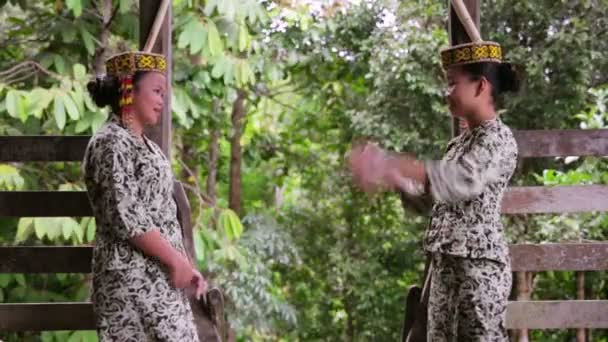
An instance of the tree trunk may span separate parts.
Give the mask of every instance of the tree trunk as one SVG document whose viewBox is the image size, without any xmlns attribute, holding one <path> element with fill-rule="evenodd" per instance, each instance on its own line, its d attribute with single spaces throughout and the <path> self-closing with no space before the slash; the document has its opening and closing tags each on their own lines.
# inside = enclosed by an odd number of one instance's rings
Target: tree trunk
<svg viewBox="0 0 608 342">
<path fill-rule="evenodd" d="M 206 192 L 209 199 L 213 205 L 216 204 L 216 195 L 217 171 L 217 167 L 219 156 L 219 146 L 220 130 L 217 124 L 212 124 L 210 135 L 209 149 L 208 152 L 209 156 L 208 163 L 208 175 L 206 185 Z M 214 99 L 213 104 L 213 113 L 217 116 L 221 108 L 221 104 L 219 99 Z"/>
<path fill-rule="evenodd" d="M 110 30 L 109 28 L 112 17 L 112 0 L 100 0 L 100 6 L 99 11 L 102 17 L 100 39 L 99 37 L 100 45 L 95 51 L 94 64 L 94 68 L 96 75 L 101 75 L 105 73 L 105 62 L 107 49 Z"/>
<path fill-rule="evenodd" d="M 241 181 L 242 148 L 240 142 L 244 129 L 244 125 L 245 111 L 244 102 L 247 94 L 245 90 L 239 89 L 237 92 L 237 97 L 234 102 L 231 116 L 233 133 L 231 140 L 230 176 L 229 195 L 229 208 L 231 209 L 240 216 L 242 213 L 242 205 L 241 192 L 242 194 Z"/>
</svg>

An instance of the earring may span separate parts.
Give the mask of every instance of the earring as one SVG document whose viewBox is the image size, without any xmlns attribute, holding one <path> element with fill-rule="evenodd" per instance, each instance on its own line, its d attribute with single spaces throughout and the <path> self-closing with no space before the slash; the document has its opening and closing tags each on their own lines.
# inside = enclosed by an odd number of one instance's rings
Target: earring
<svg viewBox="0 0 608 342">
<path fill-rule="evenodd" d="M 130 112 L 123 112 L 122 117 L 122 121 L 125 128 L 133 133 L 133 114 Z"/>
</svg>

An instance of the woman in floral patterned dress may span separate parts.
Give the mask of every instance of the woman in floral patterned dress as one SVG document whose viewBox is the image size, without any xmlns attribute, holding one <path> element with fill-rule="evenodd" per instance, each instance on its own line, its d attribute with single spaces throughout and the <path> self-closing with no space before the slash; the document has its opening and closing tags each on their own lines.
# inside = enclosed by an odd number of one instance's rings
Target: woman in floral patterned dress
<svg viewBox="0 0 608 342">
<path fill-rule="evenodd" d="M 442 52 L 442 59 L 447 75 L 449 89 L 447 99 L 451 115 L 466 120 L 467 129 L 449 143 L 443 159 L 420 161 L 410 155 L 391 154 L 372 144 L 356 146 L 351 153 L 351 167 L 355 181 L 367 192 L 395 189 L 406 192 L 408 196 L 430 196 L 434 203 L 431 214 L 431 221 L 424 238 L 425 249 L 432 255 L 431 281 L 428 308 L 427 340 L 432 342 L 451 341 L 508 341 L 505 325 L 506 306 L 512 283 L 508 249 L 500 219 L 502 196 L 516 167 L 517 146 L 510 129 L 498 117 L 496 103 L 499 94 L 517 90 L 519 85 L 515 72 L 510 64 L 502 62 L 502 50 L 498 44 L 491 42 L 479 42 L 455 46 Z"/>
<path fill-rule="evenodd" d="M 206 287 L 205 281 L 186 256 L 181 231 L 176 214 L 176 204 L 172 197 L 173 177 L 170 165 L 160 148 L 143 134 L 144 126 L 157 124 L 164 105 L 166 64 L 163 56 L 143 53 L 126 53 L 110 58 L 106 64 L 108 74 L 89 83 L 88 89 L 95 103 L 101 107 L 109 106 L 112 111 L 111 119 L 97 131 L 88 144 L 83 165 L 87 190 L 97 224 L 97 233 L 93 259 L 93 302 L 99 338 L 102 342 L 117 341 L 167 341 L 182 342 L 199 341 L 185 290 L 193 289 L 199 297 Z"/>
</svg>

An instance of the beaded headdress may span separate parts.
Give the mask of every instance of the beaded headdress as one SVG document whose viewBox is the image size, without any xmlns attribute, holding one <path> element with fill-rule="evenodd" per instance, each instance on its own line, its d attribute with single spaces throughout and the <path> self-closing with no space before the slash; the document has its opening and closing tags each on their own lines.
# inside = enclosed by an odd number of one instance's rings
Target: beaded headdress
<svg viewBox="0 0 608 342">
<path fill-rule="evenodd" d="M 167 65 L 165 57 L 163 55 L 141 52 L 126 52 L 110 57 L 106 62 L 106 71 L 109 76 L 117 77 L 120 83 L 120 98 L 119 105 L 122 113 L 131 113 L 133 102 L 133 77 L 137 71 L 151 71 L 166 74 Z"/>
</svg>

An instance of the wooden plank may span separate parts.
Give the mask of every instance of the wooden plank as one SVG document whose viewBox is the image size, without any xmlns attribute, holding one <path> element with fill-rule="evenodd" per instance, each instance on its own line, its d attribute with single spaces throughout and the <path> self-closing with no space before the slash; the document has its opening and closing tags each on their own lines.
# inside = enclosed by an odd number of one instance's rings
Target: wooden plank
<svg viewBox="0 0 608 342">
<path fill-rule="evenodd" d="M 0 217 L 59 217 L 68 216 L 77 217 L 92 216 L 92 211 L 86 192 L 78 191 L 14 191 L 10 192 L 4 191 L 0 191 Z"/>
<path fill-rule="evenodd" d="M 583 156 L 603 156 L 608 155 L 608 129 L 598 129 L 580 130 L 573 129 L 569 130 L 526 130 L 514 131 L 514 135 L 519 147 L 519 156 L 524 158 L 531 157 Z"/>
<path fill-rule="evenodd" d="M 603 271 L 608 270 L 608 243 L 597 242 L 599 243 L 578 243 L 556 244 L 516 244 L 510 246 L 510 250 L 512 262 L 511 264 L 514 272 L 525 271 Z"/>
<path fill-rule="evenodd" d="M 53 161 L 82 161 L 86 147 L 91 136 L 0 136 L 0 162 Z"/>
<path fill-rule="evenodd" d="M 581 186 L 559 186 L 551 187 L 547 186 L 527 187 L 510 187 L 506 192 L 502 204 L 502 214 L 529 214 L 552 213 L 571 213 L 597 211 L 608 211 L 608 186 L 598 185 L 583 185 Z"/>
<path fill-rule="evenodd" d="M 167 63 L 167 74 L 166 93 L 171 95 L 172 63 L 172 47 L 171 43 L 172 39 L 172 6 L 169 7 L 155 45 L 151 51 L 162 54 L 166 57 Z M 165 104 L 158 124 L 148 129 L 146 133 L 155 143 L 159 145 L 167 157 L 170 158 L 171 135 L 171 112 L 170 95 L 165 98 Z M 161 3 L 161 0 L 140 0 L 140 34 L 139 41 L 140 49 L 143 49 Z"/>
<path fill-rule="evenodd" d="M 597 329 L 608 328 L 608 300 L 590 300 L 586 301 L 578 300 L 571 300 L 567 301 L 517 301 L 509 302 L 507 310 L 507 329 L 556 329 L 579 328 L 593 328 Z"/>
<path fill-rule="evenodd" d="M 37 303 L 15 304 L 0 304 L 0 331 L 43 331 L 66 330 L 95 330 L 95 321 L 93 309 L 91 303 L 77 302 L 79 303 Z"/>
<path fill-rule="evenodd" d="M 21 246 L 17 247 L 0 247 L 0 273 L 91 273 L 92 247 L 80 246 L 68 246 L 64 247 L 56 246 Z"/>
</svg>

